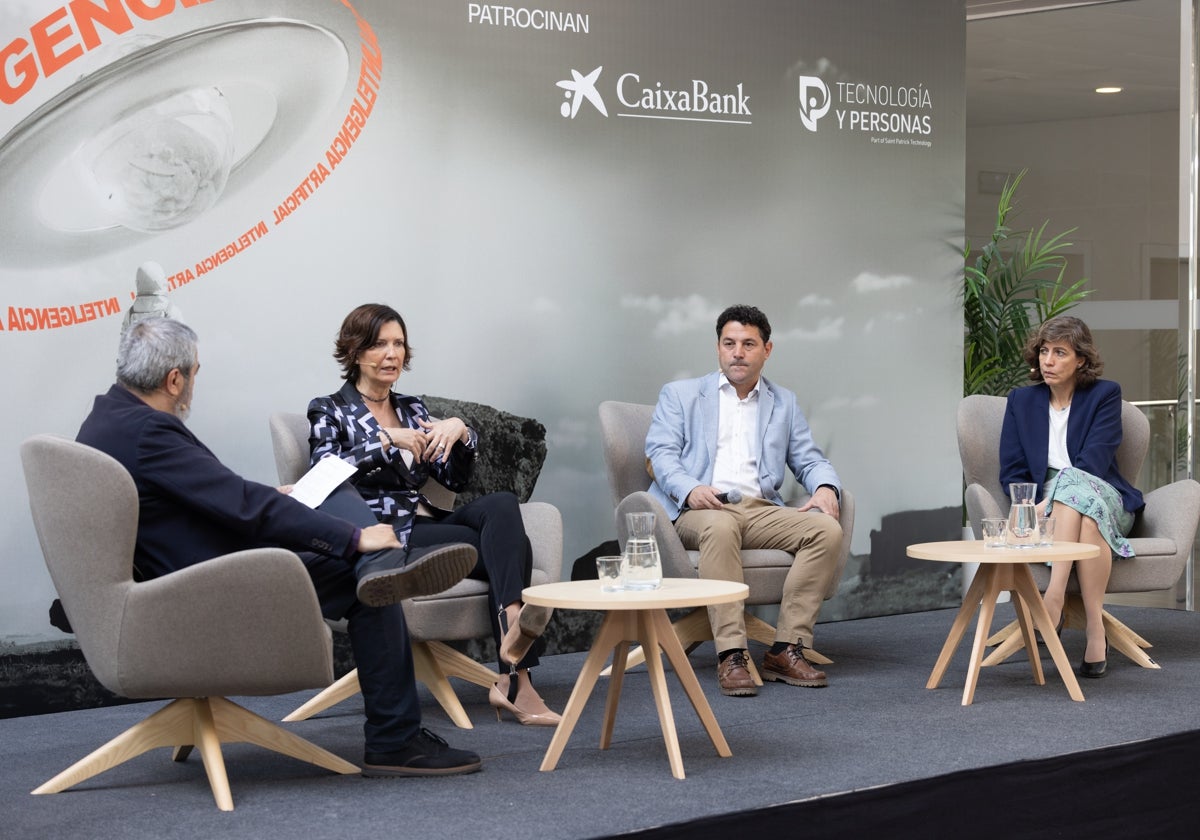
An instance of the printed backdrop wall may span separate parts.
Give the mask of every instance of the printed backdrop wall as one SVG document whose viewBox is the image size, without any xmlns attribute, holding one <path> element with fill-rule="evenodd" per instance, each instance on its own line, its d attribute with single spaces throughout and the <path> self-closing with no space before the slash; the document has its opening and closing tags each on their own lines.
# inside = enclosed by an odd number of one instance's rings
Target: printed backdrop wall
<svg viewBox="0 0 1200 840">
<path fill-rule="evenodd" d="M 483 402 L 545 423 L 550 450 L 534 497 L 558 504 L 566 525 L 565 564 L 615 534 L 598 433 L 597 404 L 606 399 L 653 402 L 664 381 L 716 369 L 714 318 L 730 302 L 754 303 L 769 313 L 776 333 L 767 375 L 797 391 L 819 441 L 858 500 L 857 555 L 887 513 L 956 505 L 961 491 L 952 415 L 961 390 L 961 320 L 954 293 L 963 206 L 963 3 L 930 0 L 559 0 L 525 6 L 431 0 L 5 0 L 0 17 L 0 385 L 8 398 L 0 466 L 6 500 L 0 511 L 0 640 L 52 639 L 44 614 L 52 595 L 29 517 L 16 446 L 34 432 L 74 435 L 94 396 L 112 383 L 116 343 L 140 263 L 156 261 L 169 277 L 169 299 L 201 336 L 201 372 L 190 424 L 226 463 L 251 478 L 275 482 L 266 417 L 337 389 L 331 339 L 345 312 L 363 301 L 389 302 L 405 314 L 416 355 L 401 390 Z"/>
</svg>

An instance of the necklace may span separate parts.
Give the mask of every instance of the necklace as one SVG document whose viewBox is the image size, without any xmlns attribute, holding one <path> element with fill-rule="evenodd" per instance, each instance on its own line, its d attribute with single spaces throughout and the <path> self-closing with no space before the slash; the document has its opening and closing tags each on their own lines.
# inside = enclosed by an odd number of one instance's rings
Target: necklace
<svg viewBox="0 0 1200 840">
<path fill-rule="evenodd" d="M 373 397 L 365 393 L 360 390 L 356 389 L 357 391 L 365 400 L 379 404 L 387 402 L 392 394 L 390 390 L 385 396 L 378 398 Z"/>
</svg>

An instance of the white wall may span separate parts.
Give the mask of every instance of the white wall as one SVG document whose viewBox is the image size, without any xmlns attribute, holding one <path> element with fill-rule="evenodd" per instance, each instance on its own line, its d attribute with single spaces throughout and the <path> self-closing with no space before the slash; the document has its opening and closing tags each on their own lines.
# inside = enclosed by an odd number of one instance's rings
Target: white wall
<svg viewBox="0 0 1200 840">
<path fill-rule="evenodd" d="M 1148 399 L 1175 396 L 1151 392 L 1147 332 L 1106 328 L 1137 323 L 1136 305 L 1113 309 L 1089 307 L 1088 302 L 1141 301 L 1149 296 L 1148 256 L 1177 254 L 1179 176 L 1178 167 L 1179 117 L 1175 111 L 1108 118 L 967 128 L 966 229 L 972 242 L 982 242 L 992 228 L 997 196 L 978 193 L 978 173 L 1029 170 L 1018 191 L 1019 210 L 1014 227 L 1028 228 L 1049 219 L 1048 230 L 1056 233 L 1072 227 L 1079 229 L 1068 238 L 1094 293 L 1076 312 L 1097 327 L 1097 341 L 1106 364 L 1106 377 L 1121 382 L 1126 399 Z"/>
<path fill-rule="evenodd" d="M 817 437 L 858 499 L 857 553 L 888 512 L 958 505 L 961 487 L 952 416 L 961 388 L 961 320 L 955 297 L 962 204 L 965 21 L 962 2 L 919 0 L 896 4 L 777 0 L 556 0 L 552 8 L 588 15 L 589 32 L 521 28 L 469 20 L 468 4 L 355 0 L 365 28 L 337 0 L 246 0 L 185 7 L 134 27 L 133 34 L 171 38 L 231 17 L 282 13 L 323 25 L 347 46 L 346 67 L 282 48 L 272 35 L 203 65 L 206 83 L 258 83 L 272 66 L 279 114 L 295 123 L 235 170 L 218 206 L 189 224 L 148 236 L 110 229 L 88 234 L 55 232 L 38 213 L 39 186 L 12 178 L 54 165 L 41 159 L 72 125 L 79 99 L 38 118 L 44 134 L 15 164 L 0 143 L 0 191 L 9 210 L 0 217 L 0 314 L 10 307 L 53 307 L 113 295 L 126 303 L 137 264 L 151 258 L 179 272 L 264 219 L 270 232 L 234 258 L 170 294 L 200 336 L 202 367 L 190 426 L 229 466 L 256 480 L 275 480 L 265 417 L 338 387 L 331 340 L 344 313 L 368 299 L 392 303 L 405 314 L 417 355 L 402 390 L 480 401 L 544 422 L 550 450 L 535 496 L 559 505 L 566 525 L 565 564 L 614 534 L 595 411 L 604 398 L 652 402 L 664 381 L 715 369 L 715 316 L 730 302 L 756 303 L 771 316 L 777 336 L 766 375 L 797 391 Z M 0 512 L 0 639 L 28 640 L 50 635 L 44 613 L 53 595 L 31 531 L 16 443 L 36 431 L 73 435 L 95 395 L 111 384 L 119 315 L 56 330 L 0 332 L 0 386 L 10 399 L 0 464 L 6 504 Z M 384 60 L 377 105 L 344 162 L 278 225 L 272 212 L 323 157 L 356 95 L 362 47 L 376 37 Z M 678 112 L 622 114 L 615 83 L 624 74 L 637 74 L 645 87 L 743 89 L 751 106 L 738 122 L 686 122 Z M 834 115 L 898 109 L 839 99 L 839 81 L 908 94 L 930 129 L 915 136 L 842 127 Z M 12 43 L 62 0 L 21 0 L 0 10 L 0 45 Z M 46 79 L 0 117 L 0 134 L 80 77 L 73 65 Z M 802 76 L 821 77 L 833 92 L 833 109 L 814 133 L 801 124 L 799 89 Z M 586 102 L 574 118 L 564 116 L 562 80 L 603 67 L 598 84 L 608 115 Z M 119 78 L 130 94 L 90 118 L 99 123 L 160 83 L 170 62 Z M 311 94 L 331 87 L 335 102 L 317 108 Z"/>
</svg>

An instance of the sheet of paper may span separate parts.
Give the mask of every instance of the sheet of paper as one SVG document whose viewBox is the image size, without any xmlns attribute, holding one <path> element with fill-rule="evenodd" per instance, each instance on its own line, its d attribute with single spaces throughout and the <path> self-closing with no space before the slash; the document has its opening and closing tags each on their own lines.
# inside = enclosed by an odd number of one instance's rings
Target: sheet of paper
<svg viewBox="0 0 1200 840">
<path fill-rule="evenodd" d="M 314 509 L 323 502 L 333 490 L 355 472 L 355 467 L 335 456 L 327 455 L 308 471 L 292 488 L 291 497 Z"/>
</svg>

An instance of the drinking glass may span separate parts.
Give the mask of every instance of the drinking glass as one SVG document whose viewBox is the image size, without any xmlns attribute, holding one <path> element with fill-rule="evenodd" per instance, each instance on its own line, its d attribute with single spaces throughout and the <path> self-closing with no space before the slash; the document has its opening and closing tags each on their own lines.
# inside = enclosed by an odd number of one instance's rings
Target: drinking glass
<svg viewBox="0 0 1200 840">
<path fill-rule="evenodd" d="M 1055 521 L 1055 517 L 1051 516 L 1040 516 L 1038 521 L 1039 529 L 1039 546 L 1052 546 L 1054 543 Z"/>
<path fill-rule="evenodd" d="M 600 582 L 601 592 L 618 592 L 623 590 L 621 576 L 623 557 L 619 556 L 605 556 L 597 557 L 596 561 L 598 578 Z"/>
<path fill-rule="evenodd" d="M 984 518 L 982 521 L 982 534 L 985 548 L 992 548 L 1005 547 L 1006 531 L 1006 521 L 1004 518 L 997 517 L 993 518 Z"/>
</svg>

